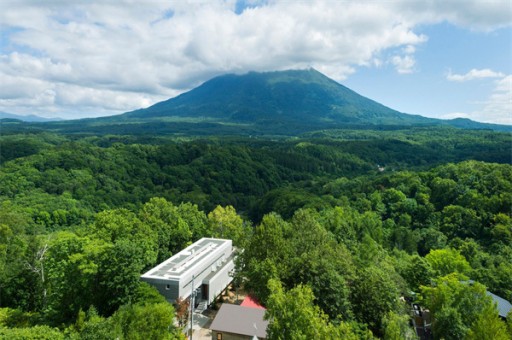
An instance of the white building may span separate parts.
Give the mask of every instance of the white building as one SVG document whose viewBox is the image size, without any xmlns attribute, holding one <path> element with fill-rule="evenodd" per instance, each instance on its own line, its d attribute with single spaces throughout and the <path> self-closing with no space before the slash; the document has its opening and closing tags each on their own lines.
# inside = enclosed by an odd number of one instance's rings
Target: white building
<svg viewBox="0 0 512 340">
<path fill-rule="evenodd" d="M 231 240 L 208 238 L 202 238 L 165 261 L 150 270 L 141 276 L 142 280 L 154 286 L 169 302 L 174 303 L 178 297 L 186 299 L 191 295 L 192 289 L 192 280 L 196 296 L 196 302 L 204 300 L 209 304 L 225 289 L 232 280 L 231 274 L 234 269 L 234 251 Z"/>
</svg>

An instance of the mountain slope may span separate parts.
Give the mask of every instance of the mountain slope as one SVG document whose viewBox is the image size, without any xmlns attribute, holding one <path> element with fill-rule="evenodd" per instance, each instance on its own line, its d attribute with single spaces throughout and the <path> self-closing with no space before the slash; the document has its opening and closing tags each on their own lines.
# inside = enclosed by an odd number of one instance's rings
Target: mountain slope
<svg viewBox="0 0 512 340">
<path fill-rule="evenodd" d="M 13 114 L 1 111 L 0 112 L 0 119 L 14 119 L 23 121 L 28 122 L 45 122 L 61 120 L 60 118 L 46 118 L 34 115 L 21 115 Z"/>
<path fill-rule="evenodd" d="M 81 133 L 98 135 L 109 134 L 168 135 L 243 135 L 294 136 L 313 131 L 335 129 L 367 129 L 392 130 L 420 126 L 449 126 L 465 129 L 489 129 L 501 131 L 512 131 L 512 126 L 479 123 L 464 119 L 445 120 L 433 119 L 399 112 L 360 95 L 313 69 L 259 73 L 253 72 L 242 75 L 229 74 L 213 78 L 188 92 L 146 108 L 115 116 L 67 121 L 39 123 L 30 123 L 3 122 L 2 130 L 17 133 L 27 130 L 47 129 L 63 133 Z"/>
<path fill-rule="evenodd" d="M 269 123 L 292 124 L 327 127 L 331 126 L 368 124 L 375 125 L 407 125 L 433 123 L 433 120 L 418 116 L 409 115 L 398 112 L 360 95 L 327 77 L 313 69 L 262 73 L 253 72 L 243 75 L 225 75 L 214 78 L 194 89 L 177 97 L 156 104 L 148 108 L 127 113 L 123 118 L 192 117 L 207 120 L 237 123 L 268 124 Z"/>
</svg>

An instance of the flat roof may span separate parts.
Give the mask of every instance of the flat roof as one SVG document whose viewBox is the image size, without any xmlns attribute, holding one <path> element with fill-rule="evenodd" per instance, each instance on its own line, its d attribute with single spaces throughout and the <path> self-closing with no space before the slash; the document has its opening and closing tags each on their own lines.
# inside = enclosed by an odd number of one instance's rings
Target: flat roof
<svg viewBox="0 0 512 340">
<path fill-rule="evenodd" d="M 142 277 L 148 277 L 164 279 L 178 279 L 187 271 L 195 266 L 199 262 L 210 255 L 212 251 L 226 244 L 231 244 L 232 240 L 211 238 L 202 238 L 160 264 L 143 274 Z"/>
<path fill-rule="evenodd" d="M 269 321 L 264 320 L 265 309 L 253 308 L 223 303 L 209 329 L 221 332 L 225 332 L 250 336 L 256 336 L 260 338 L 266 338 L 266 331 Z"/>
</svg>

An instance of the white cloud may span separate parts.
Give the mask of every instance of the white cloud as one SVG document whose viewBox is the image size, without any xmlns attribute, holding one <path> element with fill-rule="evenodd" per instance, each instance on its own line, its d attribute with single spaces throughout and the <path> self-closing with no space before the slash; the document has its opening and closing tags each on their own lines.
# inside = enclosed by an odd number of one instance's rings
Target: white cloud
<svg viewBox="0 0 512 340">
<path fill-rule="evenodd" d="M 509 75 L 496 81 L 496 86 L 492 94 L 489 98 L 484 107 L 476 116 L 475 119 L 485 122 L 495 122 L 505 124 L 512 125 L 512 75 Z"/>
<path fill-rule="evenodd" d="M 445 78 L 450 81 L 464 82 L 476 79 L 491 78 L 500 78 L 505 77 L 503 73 L 498 72 L 488 69 L 472 69 L 465 74 L 453 74 L 450 70 Z"/>
<path fill-rule="evenodd" d="M 457 113 L 450 113 L 443 116 L 444 119 L 461 118 L 468 118 L 477 121 L 482 122 L 512 125 L 512 75 L 502 76 L 502 78 L 495 81 L 495 86 L 491 94 L 487 100 L 477 104 L 481 104 L 481 109 L 468 113 L 459 112 Z"/>
<path fill-rule="evenodd" d="M 391 62 L 395 67 L 398 73 L 402 74 L 406 74 L 411 73 L 414 71 L 414 67 L 416 63 L 415 59 L 413 56 L 409 55 L 404 55 L 406 56 L 393 56 L 391 60 Z"/>
<path fill-rule="evenodd" d="M 403 56 L 399 55 L 395 55 L 390 59 L 390 63 L 394 65 L 396 71 L 400 74 L 409 74 L 415 72 L 416 60 L 414 56 L 416 49 L 414 45 L 406 45 L 402 50 Z"/>
<path fill-rule="evenodd" d="M 512 5 L 509 0 L 440 0 L 418 1 L 409 1 L 405 0 L 394 2 L 397 11 L 401 13 L 409 20 L 418 23 L 437 23 L 445 21 L 456 25 L 462 27 L 480 31 L 489 31 L 503 27 L 510 26 L 512 19 Z"/>
<path fill-rule="evenodd" d="M 343 80 L 360 66 L 377 67 L 382 65 L 383 51 L 402 51 L 388 59 L 400 74 L 414 72 L 416 47 L 428 38 L 413 31 L 418 24 L 447 21 L 461 26 L 484 30 L 490 30 L 510 23 L 509 1 L 395 1 L 391 2 L 321 1 L 308 2 L 270 1 L 248 1 L 249 6 L 239 15 L 234 12 L 236 1 L 101 1 L 45 2 L 25 0 L 8 0 L 0 13 L 4 36 L 0 53 L 0 77 L 11 82 L 10 88 L 1 92 L 0 110 L 42 114 L 49 112 L 71 116 L 111 114 L 138 108 L 178 94 L 216 75 L 228 72 L 262 71 L 314 67 L 337 80 Z"/>
</svg>

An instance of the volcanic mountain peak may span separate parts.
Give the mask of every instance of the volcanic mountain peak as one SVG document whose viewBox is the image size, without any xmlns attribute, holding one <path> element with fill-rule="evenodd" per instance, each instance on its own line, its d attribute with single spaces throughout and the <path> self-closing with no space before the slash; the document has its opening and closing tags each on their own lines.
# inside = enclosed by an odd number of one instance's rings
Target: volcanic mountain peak
<svg viewBox="0 0 512 340">
<path fill-rule="evenodd" d="M 148 108 L 128 113 L 128 117 L 148 118 L 153 117 L 200 117 L 214 121 L 223 121 L 235 123 L 266 123 L 270 121 L 317 125 L 390 124 L 408 125 L 429 122 L 427 118 L 403 114 L 362 96 L 313 69 L 259 73 L 253 72 L 242 75 L 231 74 L 215 77 L 196 88 L 177 97 L 156 104 Z"/>
</svg>

